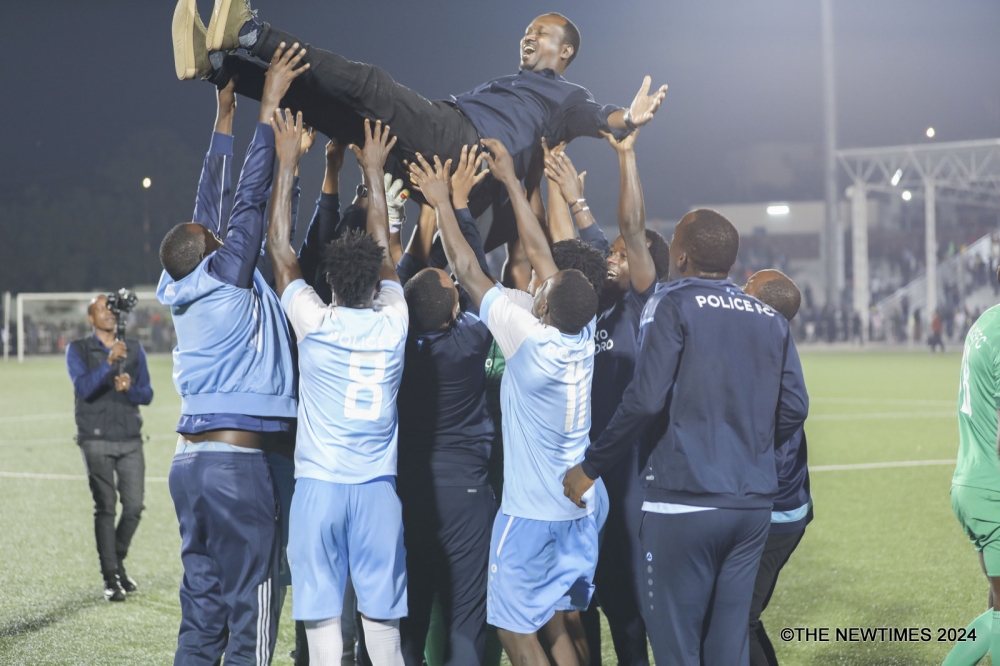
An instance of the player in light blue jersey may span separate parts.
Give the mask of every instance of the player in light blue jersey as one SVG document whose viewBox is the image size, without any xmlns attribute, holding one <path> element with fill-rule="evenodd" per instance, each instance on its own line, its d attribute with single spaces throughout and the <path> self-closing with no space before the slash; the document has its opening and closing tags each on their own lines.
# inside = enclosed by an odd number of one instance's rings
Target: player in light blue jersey
<svg viewBox="0 0 1000 666">
<path fill-rule="evenodd" d="M 300 381 L 295 463 L 296 488 L 291 507 L 288 557 L 297 589 L 293 597 L 293 618 L 305 622 L 310 659 L 321 664 L 340 663 L 343 645 L 340 625 L 346 581 L 350 571 L 363 621 L 368 652 L 374 666 L 402 665 L 398 619 L 407 615 L 406 578 L 401 507 L 395 489 L 397 427 L 396 396 L 401 378 L 409 311 L 388 248 L 389 231 L 382 168 L 395 140 L 389 138 L 389 127 L 365 122 L 365 147 L 351 146 L 361 164 L 369 194 L 366 233 L 352 232 L 331 243 L 324 251 L 324 268 L 333 292 L 333 304 L 327 307 L 304 280 L 294 252 L 289 244 L 292 181 L 300 153 L 301 112 L 293 121 L 290 110 L 273 121 L 279 165 L 273 189 L 267 247 L 275 272 L 276 288 L 298 341 Z"/>
<path fill-rule="evenodd" d="M 501 387 L 504 443 L 504 485 L 502 505 L 495 522 L 491 541 L 487 604 L 488 623 L 498 627 L 500 639 L 512 663 L 533 665 L 590 663 L 579 615 L 589 605 L 598 553 L 598 534 L 607 503 L 603 486 L 593 488 L 586 508 L 577 507 L 562 494 L 561 477 L 582 459 L 589 443 L 591 386 L 597 294 L 585 276 L 577 270 L 557 271 L 544 235 L 518 182 L 510 155 L 500 141 L 483 140 L 493 155 L 487 156 L 491 173 L 507 187 L 515 210 L 520 237 L 541 285 L 534 295 L 501 287 L 485 274 L 459 228 L 448 200 L 447 177 L 451 164 L 442 165 L 436 156 L 433 168 L 420 155 L 410 171 L 411 180 L 433 204 L 449 262 L 503 351 L 507 364 Z"/>
</svg>

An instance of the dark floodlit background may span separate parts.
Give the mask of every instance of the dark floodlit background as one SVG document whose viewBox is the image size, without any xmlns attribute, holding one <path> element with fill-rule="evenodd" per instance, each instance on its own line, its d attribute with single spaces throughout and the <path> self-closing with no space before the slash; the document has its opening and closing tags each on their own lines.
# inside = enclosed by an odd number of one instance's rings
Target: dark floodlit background
<svg viewBox="0 0 1000 666">
<path fill-rule="evenodd" d="M 434 2 L 258 0 L 261 17 L 314 44 L 383 66 L 399 81 L 432 99 L 460 93 L 490 78 L 517 71 L 519 37 L 534 15 L 557 10 L 575 20 L 583 35 L 582 49 L 566 77 L 589 88 L 598 101 L 628 105 L 645 74 L 671 88 L 653 124 L 642 131 L 638 150 L 649 218 L 674 221 L 696 203 L 823 199 L 820 19 L 819 0 L 554 2 L 438 0 Z M 15 291 L 82 290 L 154 283 L 160 271 L 155 251 L 166 229 L 190 217 L 200 164 L 211 134 L 215 107 L 213 88 L 204 82 L 177 82 L 173 70 L 169 28 L 174 4 L 167 0 L 5 2 L 0 7 L 5 44 L 0 80 L 0 289 Z M 936 141 L 1000 137 L 1000 1 L 984 0 L 834 0 L 838 148 L 921 142 L 929 125 L 937 129 Z M 601 224 L 614 229 L 618 171 L 610 148 L 597 140 L 579 139 L 569 150 L 579 168 L 588 170 L 587 197 Z M 304 160 L 302 218 L 309 216 L 323 176 L 321 143 Z M 241 99 L 236 121 L 237 151 L 244 151 L 257 116 L 257 104 Z M 350 161 L 340 178 L 343 190 L 352 190 L 358 174 Z M 144 176 L 153 179 L 149 191 L 140 186 Z M 198 2 L 206 19 L 211 3 Z"/>
</svg>

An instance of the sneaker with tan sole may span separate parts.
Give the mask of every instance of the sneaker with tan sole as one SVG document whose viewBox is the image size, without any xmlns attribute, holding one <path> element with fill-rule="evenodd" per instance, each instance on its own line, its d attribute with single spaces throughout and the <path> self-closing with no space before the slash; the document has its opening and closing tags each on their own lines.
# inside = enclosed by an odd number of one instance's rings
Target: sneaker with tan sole
<svg viewBox="0 0 1000 666">
<path fill-rule="evenodd" d="M 178 0 L 172 21 L 172 36 L 176 74 L 179 80 L 203 78 L 212 73 L 206 41 L 206 29 L 197 11 L 196 0 Z"/>
<path fill-rule="evenodd" d="M 209 52 L 228 51 L 240 48 L 239 33 L 245 23 L 255 18 L 256 12 L 251 9 L 247 0 L 215 0 L 211 18 L 207 31 L 207 43 Z"/>
</svg>

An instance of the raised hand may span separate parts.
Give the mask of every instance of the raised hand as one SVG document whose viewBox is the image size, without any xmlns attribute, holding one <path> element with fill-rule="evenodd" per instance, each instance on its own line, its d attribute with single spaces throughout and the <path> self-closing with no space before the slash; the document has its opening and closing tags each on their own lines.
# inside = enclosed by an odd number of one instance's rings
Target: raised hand
<svg viewBox="0 0 1000 666">
<path fill-rule="evenodd" d="M 387 205 L 389 225 L 390 233 L 398 233 L 405 222 L 406 218 L 405 213 L 405 203 L 409 196 L 409 191 L 404 188 L 404 184 L 402 179 L 398 179 L 394 180 L 391 173 L 385 173 L 383 182 Z"/>
<path fill-rule="evenodd" d="M 586 170 L 578 175 L 570 158 L 564 153 L 557 153 L 553 151 L 545 160 L 545 174 L 550 184 L 558 187 L 566 203 L 572 204 L 584 198 L 584 181 Z"/>
<path fill-rule="evenodd" d="M 635 126 L 640 127 L 649 122 L 653 117 L 663 100 L 667 89 L 667 85 L 663 85 L 652 94 L 648 94 L 651 84 L 651 76 L 646 76 L 643 80 L 642 86 L 631 104 L 628 111 L 629 118 Z"/>
<path fill-rule="evenodd" d="M 490 150 L 486 154 L 486 160 L 490 170 L 497 179 L 509 187 L 508 189 L 513 186 L 520 188 L 520 186 L 515 170 L 512 158 L 503 143 L 496 139 L 488 138 L 486 139 L 481 139 L 481 143 Z"/>
<path fill-rule="evenodd" d="M 396 142 L 396 137 L 390 137 L 390 128 L 387 124 L 383 127 L 381 120 L 375 122 L 374 127 L 369 119 L 365 119 L 364 126 L 365 145 L 359 148 L 356 144 L 350 144 L 350 148 L 355 154 L 367 178 L 369 170 L 375 170 L 382 171 L 387 158 Z M 379 184 L 367 182 L 369 190 Z M 382 179 L 381 172 L 377 178 Z"/>
<path fill-rule="evenodd" d="M 421 154 L 416 154 L 417 162 L 408 162 L 410 179 L 415 188 L 422 192 L 429 205 L 437 208 L 450 206 L 449 195 L 449 175 L 452 163 L 450 159 L 443 164 L 438 156 L 434 156 L 434 163 L 433 168 Z"/>
<path fill-rule="evenodd" d="M 223 88 L 219 88 L 217 92 L 217 114 L 215 131 L 224 134 L 232 134 L 232 123 L 237 104 L 236 100 L 235 87 L 238 77 L 234 75 Z"/>
<path fill-rule="evenodd" d="M 299 43 L 294 43 L 290 49 L 286 50 L 283 41 L 275 51 L 265 78 L 265 82 L 261 100 L 261 107 L 260 122 L 269 122 L 274 112 L 287 92 L 293 80 L 309 69 L 310 63 L 305 63 L 300 67 L 296 68 L 306 53 L 306 48 L 299 49 Z"/>
<path fill-rule="evenodd" d="M 302 113 L 298 112 L 293 116 L 290 109 L 281 110 L 277 109 L 269 122 L 275 134 L 275 149 L 281 168 L 293 168 L 297 165 L 302 153 L 302 142 L 303 128 Z"/>
<path fill-rule="evenodd" d="M 477 154 L 478 148 L 477 144 L 472 146 L 463 146 L 457 168 L 451 179 L 452 202 L 456 210 L 467 207 L 469 194 L 475 185 L 482 181 L 490 171 L 480 169 L 486 153 Z"/>
<path fill-rule="evenodd" d="M 635 130 L 627 135 L 619 141 L 614 135 L 608 132 L 603 131 L 599 132 L 618 153 L 633 151 L 636 139 L 639 133 L 639 130 Z"/>
<path fill-rule="evenodd" d="M 346 147 L 344 144 L 340 144 L 336 139 L 330 139 L 326 145 L 325 149 L 326 165 L 327 172 L 339 173 L 343 166 Z"/>
<path fill-rule="evenodd" d="M 301 141 L 301 154 L 304 155 L 308 152 L 315 143 L 316 131 L 314 128 L 307 127 L 303 127 L 300 139 Z"/>
</svg>

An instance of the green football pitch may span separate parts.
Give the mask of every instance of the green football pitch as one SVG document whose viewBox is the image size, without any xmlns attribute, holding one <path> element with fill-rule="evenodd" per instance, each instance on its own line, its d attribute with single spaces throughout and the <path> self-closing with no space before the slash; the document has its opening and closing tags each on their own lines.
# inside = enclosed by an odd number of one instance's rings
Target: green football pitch
<svg viewBox="0 0 1000 666">
<path fill-rule="evenodd" d="M 987 586 L 973 549 L 952 514 L 948 493 L 957 443 L 956 400 L 960 355 L 929 356 L 925 353 L 803 353 L 803 360 L 812 406 L 807 428 L 816 518 L 782 574 L 764 620 L 783 664 L 830 664 L 899 665 L 940 664 L 950 644 L 937 641 L 939 628 L 963 627 L 987 607 Z M 181 574 L 177 525 L 166 482 L 174 446 L 179 400 L 170 382 L 170 358 L 150 358 L 155 398 L 151 407 L 144 408 L 147 474 L 146 509 L 129 556 L 129 572 L 139 581 L 141 592 L 120 605 L 103 602 L 92 528 L 92 505 L 78 448 L 73 441 L 72 390 L 61 358 L 0 364 L 0 664 L 171 664 L 179 618 L 178 587 Z M 837 640 L 837 628 L 929 628 L 931 641 L 900 642 L 887 635 L 860 642 Z M 274 662 L 288 665 L 293 633 L 288 602 Z M 828 631 L 828 640 L 779 640 L 784 627 Z M 615 663 L 609 640 L 605 640 L 605 664 Z"/>
</svg>

